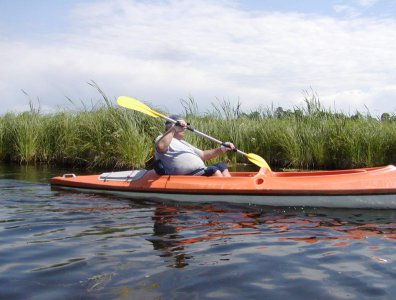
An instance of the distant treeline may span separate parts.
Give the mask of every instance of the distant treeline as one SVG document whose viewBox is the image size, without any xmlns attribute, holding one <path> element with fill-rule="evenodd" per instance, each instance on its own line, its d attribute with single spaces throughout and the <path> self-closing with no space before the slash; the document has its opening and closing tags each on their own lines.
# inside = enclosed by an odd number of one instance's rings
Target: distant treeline
<svg viewBox="0 0 396 300">
<path fill-rule="evenodd" d="M 222 141 L 231 141 L 240 149 L 246 152 L 260 155 L 274 168 L 331 169 L 365 167 L 393 164 L 396 159 L 396 118 L 389 114 L 383 114 L 379 119 L 368 114 L 356 113 L 352 115 L 334 112 L 323 108 L 316 96 L 306 98 L 304 106 L 288 110 L 281 108 L 260 108 L 250 112 L 242 112 L 240 103 L 232 104 L 228 101 L 220 101 L 204 114 L 198 112 L 197 102 L 191 98 L 181 101 L 184 111 L 184 117 L 193 127 Z M 19 113 L 6 113 L 0 117 L 0 160 L 22 163 L 44 163 L 62 166 L 82 166 L 91 168 L 115 169 L 148 167 L 153 153 L 153 139 L 164 130 L 162 121 L 140 113 L 118 107 L 103 94 L 103 98 L 98 105 L 76 111 L 61 111 L 49 114 L 43 114 L 31 105 L 30 111 Z M 193 144 L 202 149 L 214 148 L 216 144 L 189 132 L 186 139 Z M 220 157 L 235 163 L 249 162 L 244 157 L 228 151 L 227 157 Z"/>
</svg>

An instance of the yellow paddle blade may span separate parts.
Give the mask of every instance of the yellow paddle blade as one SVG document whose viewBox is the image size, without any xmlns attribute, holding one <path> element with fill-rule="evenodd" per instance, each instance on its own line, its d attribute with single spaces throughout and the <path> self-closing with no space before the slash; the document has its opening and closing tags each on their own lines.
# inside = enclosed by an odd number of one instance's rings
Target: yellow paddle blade
<svg viewBox="0 0 396 300">
<path fill-rule="evenodd" d="M 246 156 L 249 160 L 250 161 L 254 164 L 260 167 L 260 168 L 264 168 L 263 167 L 267 169 L 271 172 L 271 169 L 267 162 L 261 157 L 259 155 L 251 153 L 247 153 Z"/>
<path fill-rule="evenodd" d="M 137 111 L 144 113 L 148 115 L 156 118 L 159 117 L 165 117 L 162 114 L 153 110 L 148 106 L 134 98 L 129 97 L 125 96 L 121 96 L 117 98 L 117 104 L 120 106 Z"/>
</svg>

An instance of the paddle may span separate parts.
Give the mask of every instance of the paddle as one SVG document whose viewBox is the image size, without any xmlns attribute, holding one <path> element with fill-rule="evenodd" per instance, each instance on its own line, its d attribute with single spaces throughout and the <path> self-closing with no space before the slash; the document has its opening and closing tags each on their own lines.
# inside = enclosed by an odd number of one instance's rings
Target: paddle
<svg viewBox="0 0 396 300">
<path fill-rule="evenodd" d="M 132 110 L 138 111 L 155 118 L 159 117 L 175 124 L 177 121 L 170 118 L 152 109 L 148 106 L 141 102 L 136 99 L 130 97 L 124 96 L 119 96 L 117 100 L 118 105 Z M 268 164 L 263 158 L 256 154 L 250 153 L 246 153 L 238 149 L 235 149 L 236 152 L 247 157 L 248 160 L 261 168 L 265 168 L 271 171 L 271 170 Z M 208 139 L 216 143 L 227 147 L 227 145 L 223 142 L 203 133 L 189 126 L 188 125 L 187 129 L 200 136 Z"/>
</svg>

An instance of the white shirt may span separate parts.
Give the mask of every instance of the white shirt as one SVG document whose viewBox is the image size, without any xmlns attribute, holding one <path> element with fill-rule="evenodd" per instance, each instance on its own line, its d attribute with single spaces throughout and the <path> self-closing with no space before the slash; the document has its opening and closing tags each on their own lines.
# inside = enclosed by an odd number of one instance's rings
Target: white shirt
<svg viewBox="0 0 396 300">
<path fill-rule="evenodd" d="M 205 165 L 202 159 L 203 155 L 203 151 L 193 146 L 184 140 L 180 140 L 173 138 L 167 149 L 163 154 L 159 152 L 155 148 L 155 158 L 161 160 L 164 167 L 166 171 L 170 174 L 176 174 L 183 175 L 188 174 L 196 170 L 201 168 L 205 168 Z M 155 140 L 156 143 L 163 135 L 159 135 Z"/>
</svg>

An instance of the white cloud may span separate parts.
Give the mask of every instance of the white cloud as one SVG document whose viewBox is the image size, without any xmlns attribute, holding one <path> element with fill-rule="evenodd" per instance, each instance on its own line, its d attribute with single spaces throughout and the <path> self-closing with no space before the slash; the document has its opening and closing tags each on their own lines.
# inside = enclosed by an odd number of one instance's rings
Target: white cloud
<svg viewBox="0 0 396 300">
<path fill-rule="evenodd" d="M 366 7 L 370 7 L 374 5 L 379 1 L 377 0 L 359 0 L 357 1 L 360 6 Z"/>
<path fill-rule="evenodd" d="M 333 8 L 336 13 L 340 14 L 344 14 L 349 17 L 351 18 L 355 18 L 359 16 L 360 14 L 359 10 L 355 7 L 350 5 L 338 4 L 339 5 L 334 5 L 334 7 Z"/>
<path fill-rule="evenodd" d="M 333 9 L 337 14 L 346 16 L 350 18 L 356 18 L 361 16 L 369 9 L 376 5 L 379 0 L 358 0 L 354 1 L 350 1 L 338 2 L 340 3 L 333 5 Z"/>
<path fill-rule="evenodd" d="M 179 99 L 193 95 L 203 111 L 216 99 L 241 100 L 245 109 L 274 104 L 289 108 L 303 99 L 302 91 L 311 87 L 317 92 L 324 104 L 347 110 L 364 109 L 365 104 L 374 111 L 381 110 L 392 112 L 396 106 L 384 105 L 382 99 L 395 99 L 396 91 L 388 88 L 395 83 L 396 21 L 356 18 L 348 21 L 326 17 L 287 13 L 248 12 L 237 10 L 231 2 L 195 1 L 163 1 L 148 2 L 119 0 L 77 6 L 73 13 L 73 29 L 65 34 L 52 37 L 56 42 L 40 45 L 34 43 L 0 40 L 1 53 L 0 94 L 6 102 L 2 109 L 15 109 L 17 105 L 27 103 L 26 97 L 19 90 L 24 89 L 33 97 L 40 97 L 42 105 L 63 105 L 68 103 L 64 95 L 76 100 L 99 99 L 99 94 L 85 83 L 94 79 L 110 97 L 126 94 L 171 110 L 179 109 Z"/>
</svg>

